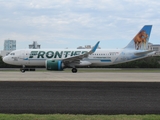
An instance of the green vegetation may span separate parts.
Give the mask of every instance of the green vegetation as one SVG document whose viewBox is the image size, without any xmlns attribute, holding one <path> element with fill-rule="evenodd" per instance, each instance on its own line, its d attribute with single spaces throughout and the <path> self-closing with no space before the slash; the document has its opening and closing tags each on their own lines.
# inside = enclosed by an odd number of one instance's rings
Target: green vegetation
<svg viewBox="0 0 160 120">
<path fill-rule="evenodd" d="M 0 114 L 0 119 L 3 120 L 160 120 L 160 115 L 76 115 L 60 114 L 46 115 L 42 115 L 26 114 Z"/>
<path fill-rule="evenodd" d="M 134 61 L 120 64 L 114 65 L 109 66 L 109 68 L 160 68 L 160 63 L 159 65 L 160 60 L 160 56 L 156 56 L 154 57 L 150 57 L 139 60 Z"/>
</svg>

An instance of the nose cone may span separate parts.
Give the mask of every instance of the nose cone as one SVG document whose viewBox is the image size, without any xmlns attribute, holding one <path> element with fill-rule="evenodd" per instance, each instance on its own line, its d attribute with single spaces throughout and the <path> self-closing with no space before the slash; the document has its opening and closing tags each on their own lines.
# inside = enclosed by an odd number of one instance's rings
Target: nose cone
<svg viewBox="0 0 160 120">
<path fill-rule="evenodd" d="M 8 57 L 6 56 L 4 57 L 3 58 L 3 62 L 8 63 Z"/>
</svg>

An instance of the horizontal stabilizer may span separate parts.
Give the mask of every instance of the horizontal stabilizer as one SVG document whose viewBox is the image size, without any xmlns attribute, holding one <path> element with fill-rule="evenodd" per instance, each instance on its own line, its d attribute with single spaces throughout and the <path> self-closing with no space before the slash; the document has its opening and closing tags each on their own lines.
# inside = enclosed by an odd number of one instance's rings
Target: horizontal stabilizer
<svg viewBox="0 0 160 120">
<path fill-rule="evenodd" d="M 149 50 L 147 51 L 137 52 L 133 54 L 137 55 L 143 55 L 154 52 L 155 51 Z"/>
</svg>

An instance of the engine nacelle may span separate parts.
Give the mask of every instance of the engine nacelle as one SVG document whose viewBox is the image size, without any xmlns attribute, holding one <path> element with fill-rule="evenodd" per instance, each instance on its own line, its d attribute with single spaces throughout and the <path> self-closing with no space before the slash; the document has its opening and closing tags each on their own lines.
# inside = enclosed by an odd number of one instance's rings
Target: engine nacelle
<svg viewBox="0 0 160 120">
<path fill-rule="evenodd" d="M 46 69 L 49 70 L 55 70 L 59 71 L 63 70 L 64 66 L 64 65 L 61 60 L 46 60 L 45 63 Z"/>
</svg>

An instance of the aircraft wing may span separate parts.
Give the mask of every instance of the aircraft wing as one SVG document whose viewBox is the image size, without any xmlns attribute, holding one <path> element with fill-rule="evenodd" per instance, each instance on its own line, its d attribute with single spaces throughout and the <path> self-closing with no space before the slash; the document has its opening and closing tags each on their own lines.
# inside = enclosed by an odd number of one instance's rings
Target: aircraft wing
<svg viewBox="0 0 160 120">
<path fill-rule="evenodd" d="M 155 51 L 149 50 L 147 51 L 143 51 L 133 53 L 136 55 L 143 55 L 154 52 Z"/>
<path fill-rule="evenodd" d="M 87 56 L 95 52 L 100 42 L 99 40 L 94 47 L 88 52 L 87 52 L 84 54 L 71 57 L 67 58 L 62 60 L 64 64 L 67 64 L 75 62 L 76 64 L 78 62 L 79 64 L 80 60 L 81 60 L 86 57 L 89 57 Z"/>
</svg>

